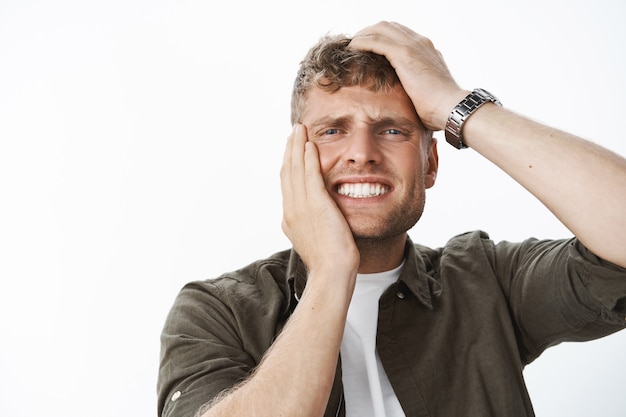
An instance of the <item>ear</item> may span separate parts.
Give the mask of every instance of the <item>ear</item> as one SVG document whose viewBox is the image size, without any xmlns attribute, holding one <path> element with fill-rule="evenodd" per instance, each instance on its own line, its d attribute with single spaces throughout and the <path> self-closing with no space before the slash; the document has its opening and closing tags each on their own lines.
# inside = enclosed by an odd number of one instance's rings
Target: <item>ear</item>
<svg viewBox="0 0 626 417">
<path fill-rule="evenodd" d="M 430 188 L 434 186 L 438 170 L 438 162 L 437 141 L 435 137 L 431 138 L 431 139 L 428 151 L 427 164 L 425 167 L 425 184 L 426 188 Z"/>
</svg>

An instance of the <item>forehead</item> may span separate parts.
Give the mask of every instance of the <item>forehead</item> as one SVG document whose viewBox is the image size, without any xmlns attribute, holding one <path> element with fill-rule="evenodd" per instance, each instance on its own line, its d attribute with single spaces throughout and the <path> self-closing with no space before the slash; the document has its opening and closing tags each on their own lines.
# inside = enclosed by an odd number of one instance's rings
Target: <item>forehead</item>
<svg viewBox="0 0 626 417">
<path fill-rule="evenodd" d="M 420 122 L 412 102 L 404 90 L 399 84 L 392 88 L 381 91 L 374 91 L 368 88 L 360 86 L 343 87 L 333 92 L 328 92 L 316 87 L 310 89 L 307 93 L 301 118 L 301 122 L 306 124 L 322 118 L 350 118 L 374 121 L 396 117 Z"/>
</svg>

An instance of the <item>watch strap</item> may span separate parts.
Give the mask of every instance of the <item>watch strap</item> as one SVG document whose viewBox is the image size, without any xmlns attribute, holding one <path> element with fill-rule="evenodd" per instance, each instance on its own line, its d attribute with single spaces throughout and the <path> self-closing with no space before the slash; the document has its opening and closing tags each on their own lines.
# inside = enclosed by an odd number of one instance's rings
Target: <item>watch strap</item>
<svg viewBox="0 0 626 417">
<path fill-rule="evenodd" d="M 462 131 L 463 126 L 468 117 L 480 107 L 487 102 L 491 102 L 501 106 L 500 101 L 493 95 L 487 91 L 481 88 L 477 88 L 469 94 L 458 104 L 454 108 L 450 114 L 445 129 L 445 135 L 446 141 L 456 148 L 461 149 L 467 148 L 467 145 L 463 142 Z"/>
</svg>

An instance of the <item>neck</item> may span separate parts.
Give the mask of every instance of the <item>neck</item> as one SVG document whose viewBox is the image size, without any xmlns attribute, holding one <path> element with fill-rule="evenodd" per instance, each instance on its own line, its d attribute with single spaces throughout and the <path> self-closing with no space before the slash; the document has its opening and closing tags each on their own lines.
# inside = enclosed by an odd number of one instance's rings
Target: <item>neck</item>
<svg viewBox="0 0 626 417">
<path fill-rule="evenodd" d="M 396 268 L 402 263 L 407 237 L 406 232 L 386 239 L 356 239 L 356 243 L 360 253 L 360 263 L 358 273 L 374 273 L 387 271 Z"/>
</svg>

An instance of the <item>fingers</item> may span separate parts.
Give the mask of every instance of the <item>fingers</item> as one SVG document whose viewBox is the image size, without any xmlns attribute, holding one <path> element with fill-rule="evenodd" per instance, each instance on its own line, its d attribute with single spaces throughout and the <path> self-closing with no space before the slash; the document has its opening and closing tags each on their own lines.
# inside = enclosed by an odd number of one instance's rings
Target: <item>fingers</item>
<svg viewBox="0 0 626 417">
<path fill-rule="evenodd" d="M 305 125 L 296 125 L 287 142 L 281 174 L 281 184 L 283 195 L 283 216 L 282 229 L 309 269 L 334 265 L 330 270 L 339 270 L 346 268 L 351 271 L 358 266 L 359 256 L 352 233 L 346 220 L 326 188 L 320 164 L 318 149 L 314 143 L 308 141 Z M 345 255 L 340 257 L 332 256 L 340 253 Z"/>
<path fill-rule="evenodd" d="M 294 192 L 302 193 L 304 197 L 309 197 L 310 192 L 319 192 L 325 189 L 319 161 L 319 156 L 316 145 L 308 141 L 305 125 L 297 124 L 294 129 L 288 140 L 283 160 L 283 168 L 281 171 L 281 179 L 284 187 L 288 188 L 291 195 Z"/>
<path fill-rule="evenodd" d="M 354 35 L 354 38 L 359 38 L 375 36 L 386 36 L 384 37 L 392 36 L 398 32 L 403 32 L 406 28 L 399 24 L 394 22 L 382 21 L 372 25 L 371 25 L 360 30 Z"/>
<path fill-rule="evenodd" d="M 442 130 L 452 109 L 467 93 L 457 85 L 447 67 L 444 58 L 429 39 L 400 24 L 392 22 L 380 22 L 358 32 L 351 42 L 350 47 L 356 49 L 373 52 L 386 57 L 395 70 L 401 82 L 402 86 L 412 101 L 419 116 L 426 127 L 431 130 Z"/>
<path fill-rule="evenodd" d="M 350 48 L 372 52 L 385 56 L 401 77 L 406 70 L 409 74 L 413 74 L 412 70 L 428 65 L 445 66 L 443 58 L 430 39 L 425 37 L 402 25 L 394 22 L 381 22 L 357 32 L 350 43 Z"/>
<path fill-rule="evenodd" d="M 281 170 L 281 186 L 283 197 L 283 228 L 287 227 L 297 221 L 308 216 L 307 211 L 312 209 L 316 193 L 325 192 L 323 180 L 319 163 L 319 157 L 315 145 L 308 140 L 305 126 L 297 123 L 288 139 L 283 160 L 283 166 Z"/>
<path fill-rule="evenodd" d="M 429 39 L 398 23 L 382 21 L 374 25 L 365 28 L 356 33 L 350 43 L 351 48 L 370 51 L 387 57 L 390 47 L 401 45 L 407 45 L 416 42 L 424 42 L 432 44 Z"/>
<path fill-rule="evenodd" d="M 304 154 L 304 145 L 307 140 L 306 132 L 304 126 L 297 124 L 288 139 L 283 159 L 283 165 L 281 171 L 281 184 L 284 198 L 293 195 L 294 191 L 304 189 L 304 171 L 305 167 Z"/>
<path fill-rule="evenodd" d="M 282 227 L 284 232 L 304 259 L 310 260 L 310 250 L 311 244 L 307 239 L 315 236 L 310 227 L 315 220 L 314 201 L 311 197 L 308 182 L 316 171 L 319 172 L 319 162 L 312 160 L 317 157 L 316 152 L 307 151 L 307 140 L 306 129 L 303 125 L 297 124 L 288 138 L 281 171 L 281 186 L 283 197 L 283 214 Z M 308 147 L 312 146 L 310 142 Z"/>
<path fill-rule="evenodd" d="M 306 141 L 305 146 L 304 158 L 305 172 L 306 193 L 320 193 L 327 194 L 326 188 L 321 170 L 319 155 L 317 147 L 313 142 Z"/>
<path fill-rule="evenodd" d="M 303 162 L 301 155 L 303 151 L 298 150 L 303 146 L 299 144 L 302 140 L 302 134 L 299 130 L 301 126 L 296 125 L 288 139 L 286 144 L 280 176 L 281 180 L 281 187 L 283 198 L 283 228 L 289 225 L 292 209 L 297 199 L 295 192 L 303 187 L 298 185 L 302 183 Z M 296 142 L 296 137 L 298 140 L 298 144 Z"/>
</svg>

